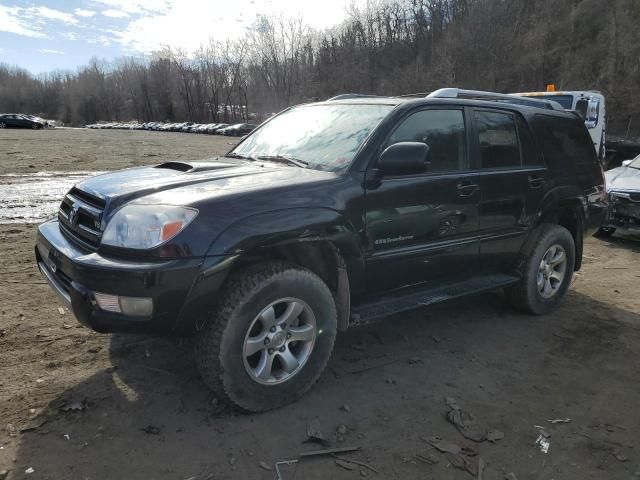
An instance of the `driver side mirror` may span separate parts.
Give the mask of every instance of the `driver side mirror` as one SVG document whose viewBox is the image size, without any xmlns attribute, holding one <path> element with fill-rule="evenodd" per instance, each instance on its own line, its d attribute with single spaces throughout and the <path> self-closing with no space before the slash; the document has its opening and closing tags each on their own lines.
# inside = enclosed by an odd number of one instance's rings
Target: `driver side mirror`
<svg viewBox="0 0 640 480">
<path fill-rule="evenodd" d="M 428 170 L 429 162 L 429 147 L 426 143 L 418 142 L 400 142 L 389 146 L 384 150 L 379 159 L 377 165 L 378 169 L 383 173 L 389 175 L 403 175 L 424 173 Z"/>
</svg>

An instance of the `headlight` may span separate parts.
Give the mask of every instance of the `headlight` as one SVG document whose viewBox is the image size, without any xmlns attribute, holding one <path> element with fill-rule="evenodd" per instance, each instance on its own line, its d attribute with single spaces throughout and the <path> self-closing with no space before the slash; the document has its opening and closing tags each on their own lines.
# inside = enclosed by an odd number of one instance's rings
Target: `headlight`
<svg viewBox="0 0 640 480">
<path fill-rule="evenodd" d="M 197 209 L 167 205 L 129 205 L 118 210 L 108 223 L 101 240 L 102 244 L 135 249 L 148 249 L 153 248 L 171 239 L 181 231 L 195 218 L 198 213 Z"/>
</svg>

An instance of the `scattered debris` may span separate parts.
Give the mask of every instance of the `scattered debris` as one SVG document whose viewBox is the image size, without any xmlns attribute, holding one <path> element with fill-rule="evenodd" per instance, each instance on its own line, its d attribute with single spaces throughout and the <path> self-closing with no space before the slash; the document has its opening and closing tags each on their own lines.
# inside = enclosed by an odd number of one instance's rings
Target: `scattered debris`
<svg viewBox="0 0 640 480">
<path fill-rule="evenodd" d="M 29 467 L 25 470 L 25 474 L 31 474 L 35 472 L 34 468 L 30 467 Z"/>
<path fill-rule="evenodd" d="M 88 353 L 92 353 L 95 354 L 100 352 L 102 348 L 103 347 L 97 346 L 93 347 L 92 347 L 87 350 Z"/>
<path fill-rule="evenodd" d="M 413 457 L 417 460 L 420 461 L 429 465 L 433 465 L 439 463 L 439 459 L 435 454 L 431 452 L 427 452 L 426 454 L 417 454 Z"/>
<path fill-rule="evenodd" d="M 546 421 L 552 424 L 564 424 L 569 423 L 573 420 L 569 418 L 561 418 L 557 419 L 550 419 Z"/>
<path fill-rule="evenodd" d="M 64 434 L 63 437 L 68 441 L 70 441 L 70 435 L 68 434 Z"/>
<path fill-rule="evenodd" d="M 65 313 L 65 312 L 64 308 L 60 307 L 58 307 L 58 310 L 59 314 L 64 315 Z"/>
<path fill-rule="evenodd" d="M 434 437 L 424 438 L 422 439 L 440 452 L 443 453 L 450 453 L 455 455 L 460 453 L 462 449 L 458 445 L 443 439 L 441 437 L 435 436 Z"/>
<path fill-rule="evenodd" d="M 32 419 L 28 422 L 26 426 L 20 429 L 20 432 L 23 433 L 36 430 L 47 422 L 47 419 L 43 417 L 39 417 L 41 418 L 36 418 Z"/>
<path fill-rule="evenodd" d="M 17 435 L 18 432 L 16 428 L 13 424 L 9 423 L 6 427 L 6 430 L 9 436 L 13 437 Z"/>
<path fill-rule="evenodd" d="M 351 411 L 351 408 L 349 404 L 343 404 L 340 408 L 342 411 L 347 412 L 347 413 Z"/>
<path fill-rule="evenodd" d="M 299 454 L 299 458 L 304 458 L 308 457 L 317 456 L 330 455 L 342 453 L 352 452 L 360 450 L 360 446 L 356 447 L 350 447 L 330 448 L 322 450 L 303 452 Z"/>
<path fill-rule="evenodd" d="M 346 435 L 348 431 L 346 425 L 342 424 L 338 426 L 336 432 L 340 435 Z"/>
<path fill-rule="evenodd" d="M 335 459 L 335 464 L 339 466 L 344 469 L 352 471 L 358 470 L 358 466 L 353 463 L 340 459 Z"/>
<path fill-rule="evenodd" d="M 276 476 L 277 474 L 276 480 L 283 480 L 279 467 L 283 465 L 290 465 L 298 463 L 300 461 L 297 459 L 292 459 L 288 460 L 285 460 L 277 462 L 275 464 Z"/>
<path fill-rule="evenodd" d="M 615 458 L 620 462 L 627 462 L 629 461 L 629 457 L 624 454 L 621 450 L 617 449 L 612 452 L 612 453 L 614 457 Z"/>
<path fill-rule="evenodd" d="M 536 438 L 535 444 L 543 453 L 547 454 L 550 446 L 550 441 L 547 436 L 546 438 L 544 435 L 540 434 L 537 439 Z"/>
<path fill-rule="evenodd" d="M 447 453 L 445 455 L 450 464 L 456 468 L 460 469 L 465 470 L 472 475 L 477 475 L 478 471 L 478 467 L 477 463 L 473 461 L 464 455 Z"/>
<path fill-rule="evenodd" d="M 162 430 L 158 427 L 153 425 L 147 425 L 146 427 L 138 429 L 141 431 L 147 434 L 152 435 L 159 435 L 161 431 Z"/>
<path fill-rule="evenodd" d="M 62 411 L 66 412 L 75 411 L 83 411 L 86 409 L 87 403 L 87 399 L 84 399 L 80 401 L 77 400 L 63 405 L 62 410 Z"/>
<path fill-rule="evenodd" d="M 492 429 L 487 432 L 486 437 L 486 438 L 489 442 L 494 443 L 499 440 L 503 439 L 505 435 L 502 431 L 496 429 Z"/>
<path fill-rule="evenodd" d="M 0 480 L 4 480 L 8 477 L 9 471 L 10 470 L 0 470 Z"/>
<path fill-rule="evenodd" d="M 370 465 L 368 463 L 357 460 L 351 459 L 346 459 L 342 457 L 340 457 L 335 454 L 332 454 L 335 458 L 349 462 L 366 468 L 375 473 L 378 474 L 381 472 Z"/>
<path fill-rule="evenodd" d="M 416 356 L 413 356 L 409 358 L 408 361 L 409 364 L 413 364 L 422 363 L 422 359 L 421 358 Z"/>
<path fill-rule="evenodd" d="M 316 443 L 326 447 L 330 446 L 330 443 L 326 436 L 322 431 L 319 419 L 316 417 L 310 421 L 307 425 L 307 440 L 303 443 Z"/>
<path fill-rule="evenodd" d="M 477 442 L 481 442 L 487 439 L 487 429 L 479 425 L 475 416 L 469 412 L 461 408 L 454 397 L 446 397 L 446 403 L 450 410 L 446 415 L 447 420 L 455 426 L 464 437 Z"/>
<path fill-rule="evenodd" d="M 64 323 L 63 325 L 63 329 L 71 329 L 72 327 L 72 325 Z"/>
<path fill-rule="evenodd" d="M 397 384 L 396 380 L 394 378 L 390 377 L 389 377 L 385 380 L 387 384 L 391 384 L 393 385 Z"/>
<path fill-rule="evenodd" d="M 478 459 L 478 465 L 477 480 L 483 480 L 483 476 L 484 472 L 485 464 L 484 460 L 480 457 Z"/>
<path fill-rule="evenodd" d="M 267 471 L 272 471 L 273 469 L 272 467 L 265 462 L 264 461 L 260 461 L 259 463 L 259 467 Z"/>
<path fill-rule="evenodd" d="M 511 472 L 506 474 L 505 473 L 504 480 L 517 480 L 515 473 Z"/>
</svg>

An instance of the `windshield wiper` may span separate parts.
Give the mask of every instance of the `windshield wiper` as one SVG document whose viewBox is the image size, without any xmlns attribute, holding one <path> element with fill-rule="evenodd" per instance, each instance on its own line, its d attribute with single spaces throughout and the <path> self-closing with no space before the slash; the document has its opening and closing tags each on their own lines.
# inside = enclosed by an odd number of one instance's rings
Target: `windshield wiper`
<svg viewBox="0 0 640 480">
<path fill-rule="evenodd" d="M 302 160 L 293 158 L 288 156 L 278 155 L 262 155 L 257 157 L 258 159 L 271 161 L 285 163 L 297 166 L 301 168 L 308 168 L 309 163 Z"/>
<path fill-rule="evenodd" d="M 254 157 L 238 154 L 234 152 L 230 152 L 225 155 L 226 158 L 233 158 L 244 159 L 253 161 L 257 160 Z"/>
</svg>

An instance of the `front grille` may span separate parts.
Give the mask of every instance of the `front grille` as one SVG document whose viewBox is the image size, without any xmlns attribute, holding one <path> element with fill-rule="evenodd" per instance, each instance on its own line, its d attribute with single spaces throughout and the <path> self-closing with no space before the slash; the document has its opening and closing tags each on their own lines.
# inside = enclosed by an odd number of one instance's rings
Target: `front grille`
<svg viewBox="0 0 640 480">
<path fill-rule="evenodd" d="M 102 199 L 74 187 L 64 198 L 59 208 L 58 217 L 60 224 L 61 231 L 67 236 L 84 246 L 88 248 L 94 249 L 98 246 L 102 232 L 102 217 L 106 202 Z"/>
</svg>

